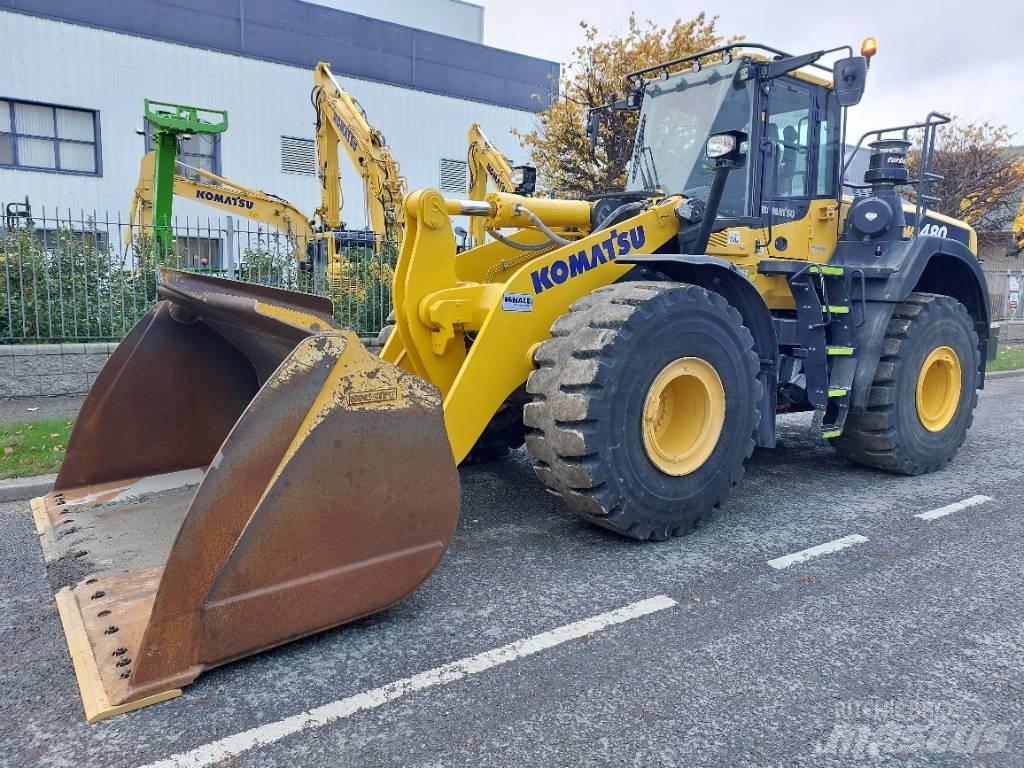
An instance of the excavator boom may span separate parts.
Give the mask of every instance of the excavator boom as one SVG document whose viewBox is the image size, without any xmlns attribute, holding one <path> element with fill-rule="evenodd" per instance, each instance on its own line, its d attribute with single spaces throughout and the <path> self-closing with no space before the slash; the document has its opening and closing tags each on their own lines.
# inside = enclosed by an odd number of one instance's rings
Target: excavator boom
<svg viewBox="0 0 1024 768">
<path fill-rule="evenodd" d="M 307 260 L 306 247 L 315 235 L 307 217 L 290 202 L 259 190 L 251 188 L 207 170 L 199 168 L 190 168 L 200 179 L 192 179 L 179 173 L 174 176 L 174 195 L 213 207 L 233 215 L 238 215 L 273 227 L 287 236 L 294 256 L 301 261 Z M 141 160 L 139 175 L 130 210 L 129 225 L 125 233 L 125 245 L 138 231 L 137 226 L 146 226 L 152 217 L 155 152 L 147 152 Z"/>
</svg>

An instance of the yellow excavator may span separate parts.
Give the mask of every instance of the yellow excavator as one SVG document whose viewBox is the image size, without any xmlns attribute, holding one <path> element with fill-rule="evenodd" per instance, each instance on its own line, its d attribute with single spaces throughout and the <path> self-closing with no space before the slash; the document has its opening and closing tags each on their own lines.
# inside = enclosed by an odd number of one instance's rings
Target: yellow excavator
<svg viewBox="0 0 1024 768">
<path fill-rule="evenodd" d="M 1017 253 L 1024 251 L 1024 197 L 1022 199 L 1012 225 L 1013 251 Z"/>
<path fill-rule="evenodd" d="M 176 162 L 172 194 L 272 226 L 287 235 L 295 257 L 304 263 L 310 255 L 323 262 L 330 280 L 341 280 L 345 267 L 342 254 L 352 247 L 370 247 L 380 253 L 387 243 L 395 250 L 401 245 L 402 206 L 406 184 L 380 130 L 369 123 L 360 104 L 339 85 L 327 63 L 320 62 L 315 69 L 311 101 L 315 110 L 318 175 L 321 185 L 321 204 L 310 218 L 291 202 L 201 168 L 186 168 L 198 178 L 177 172 L 185 167 Z M 349 230 L 342 220 L 340 157 L 343 150 L 364 183 L 370 230 Z M 211 127 L 202 121 L 183 118 L 196 108 L 146 100 L 145 117 L 167 135 L 168 154 L 176 151 L 177 137 Z M 125 235 L 127 245 L 140 224 L 148 224 L 155 214 L 154 195 L 158 148 L 144 155 L 130 211 L 130 225 Z M 226 113 L 216 110 L 201 110 L 204 115 L 220 115 L 216 133 L 226 129 Z"/>
<path fill-rule="evenodd" d="M 502 152 L 489 141 L 479 124 L 474 122 L 468 130 L 467 166 L 469 175 L 468 196 L 471 200 L 485 200 L 488 190 L 488 182 L 499 192 L 512 193 L 525 196 L 532 196 L 536 188 L 536 169 L 529 165 L 513 166 Z M 470 233 L 472 245 L 482 245 L 485 241 L 484 220 L 475 216 L 470 222 Z"/>
<path fill-rule="evenodd" d="M 314 71 L 314 86 L 310 97 L 316 113 L 316 142 L 323 201 L 315 213 L 322 231 L 342 229 L 341 215 L 342 203 L 340 172 L 340 152 L 344 152 L 363 180 L 366 195 L 365 204 L 371 229 L 378 237 L 379 248 L 389 243 L 395 247 L 400 246 L 403 232 L 403 201 L 406 194 L 405 181 L 381 131 L 368 122 L 362 105 L 339 85 L 328 64 L 320 61 Z"/>
<path fill-rule="evenodd" d="M 76 569 L 53 568 L 58 604 L 90 721 L 168 698 L 206 669 L 384 609 L 413 592 L 438 564 L 456 528 L 460 505 L 458 466 L 501 413 L 519 410 L 537 479 L 583 520 L 637 540 L 662 540 L 686 534 L 726 501 L 754 448 L 775 446 L 777 413 L 806 412 L 820 437 L 848 461 L 909 476 L 938 470 L 951 460 L 965 438 L 985 375 L 990 310 L 972 228 L 931 214 L 932 156 L 940 116 L 865 134 L 871 161 L 858 195 L 843 195 L 844 112 L 862 99 L 873 44 L 798 54 L 745 41 L 632 72 L 628 96 L 592 113 L 592 137 L 605 109 L 640 112 L 626 187 L 588 200 L 550 200 L 492 191 L 483 201 L 448 199 L 434 189 L 415 191 L 404 200 L 404 235 L 393 281 L 396 327 L 377 358 L 350 331 L 334 325 L 328 300 L 167 269 L 158 274 L 159 302 L 116 348 L 82 406 L 53 493 L 33 501 L 34 518 L 49 562 L 77 562 Z M 452 216 L 475 216 L 501 238 L 467 250 L 457 249 Z M 915 136 L 923 136 L 919 178 L 910 179 L 906 158 Z M 899 191 L 916 186 L 915 227 L 908 227 Z M 67 572 L 88 574 L 70 584 Z M 525 406 L 507 407 L 521 393 Z"/>
<path fill-rule="evenodd" d="M 285 234 L 296 259 L 305 261 L 307 247 L 313 238 L 313 228 L 308 218 L 292 203 L 271 194 L 246 186 L 205 169 L 188 167 L 178 163 L 176 170 L 182 169 L 196 173 L 195 180 L 177 171 L 174 176 L 173 189 L 174 195 L 212 207 L 229 214 L 241 216 L 268 225 Z M 154 208 L 155 150 L 143 155 L 140 165 L 139 176 L 129 212 L 129 225 L 124 234 L 125 245 L 131 245 L 131 239 L 152 221 Z"/>
</svg>

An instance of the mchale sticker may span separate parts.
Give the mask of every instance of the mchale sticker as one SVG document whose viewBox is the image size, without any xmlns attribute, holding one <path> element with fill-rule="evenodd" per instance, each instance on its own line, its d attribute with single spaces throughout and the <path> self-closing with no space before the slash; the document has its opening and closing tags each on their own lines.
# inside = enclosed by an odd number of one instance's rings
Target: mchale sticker
<svg viewBox="0 0 1024 768">
<path fill-rule="evenodd" d="M 529 294 L 505 293 L 502 298 L 502 308 L 504 311 L 517 312 L 532 312 L 533 304 L 533 296 Z"/>
</svg>

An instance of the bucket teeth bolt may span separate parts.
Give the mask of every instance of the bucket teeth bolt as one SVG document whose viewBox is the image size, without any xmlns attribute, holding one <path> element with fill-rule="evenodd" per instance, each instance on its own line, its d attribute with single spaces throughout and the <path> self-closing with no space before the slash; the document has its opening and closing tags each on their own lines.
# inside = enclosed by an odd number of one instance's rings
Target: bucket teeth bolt
<svg viewBox="0 0 1024 768">
<path fill-rule="evenodd" d="M 131 658 L 123 658 L 116 662 L 115 666 L 121 668 L 119 667 L 124 667 L 128 666 L 131 662 Z"/>
<path fill-rule="evenodd" d="M 125 671 L 120 674 L 120 678 L 123 679 L 127 679 L 131 676 L 129 671 Z"/>
<path fill-rule="evenodd" d="M 109 625 L 104 631 L 104 635 L 111 635 L 116 633 L 119 631 L 119 627 L 115 625 Z"/>
<path fill-rule="evenodd" d="M 96 600 L 94 599 L 99 599 L 105 596 L 106 593 L 102 590 L 98 590 L 91 595 L 91 599 Z"/>
<path fill-rule="evenodd" d="M 124 655 L 127 651 L 127 648 L 123 647 L 118 647 L 112 652 L 112 656 L 117 657 Z"/>
</svg>

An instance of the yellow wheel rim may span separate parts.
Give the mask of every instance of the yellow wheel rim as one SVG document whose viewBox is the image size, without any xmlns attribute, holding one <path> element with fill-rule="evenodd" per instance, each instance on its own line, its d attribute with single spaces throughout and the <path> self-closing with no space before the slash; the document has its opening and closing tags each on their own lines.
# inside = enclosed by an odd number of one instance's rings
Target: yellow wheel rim
<svg viewBox="0 0 1024 768">
<path fill-rule="evenodd" d="M 916 404 L 919 421 L 928 431 L 939 432 L 948 426 L 955 414 L 960 400 L 961 388 L 961 367 L 959 359 L 954 350 L 946 345 L 933 349 L 924 362 L 919 373 L 916 392 Z"/>
<path fill-rule="evenodd" d="M 720 378 L 712 366 L 701 358 L 687 357 L 674 360 L 660 372 L 651 385 L 645 401 L 642 418 L 643 441 L 647 456 L 660 471 L 673 476 L 687 475 L 700 468 L 712 453 L 718 441 L 725 418 L 725 392 Z"/>
</svg>

